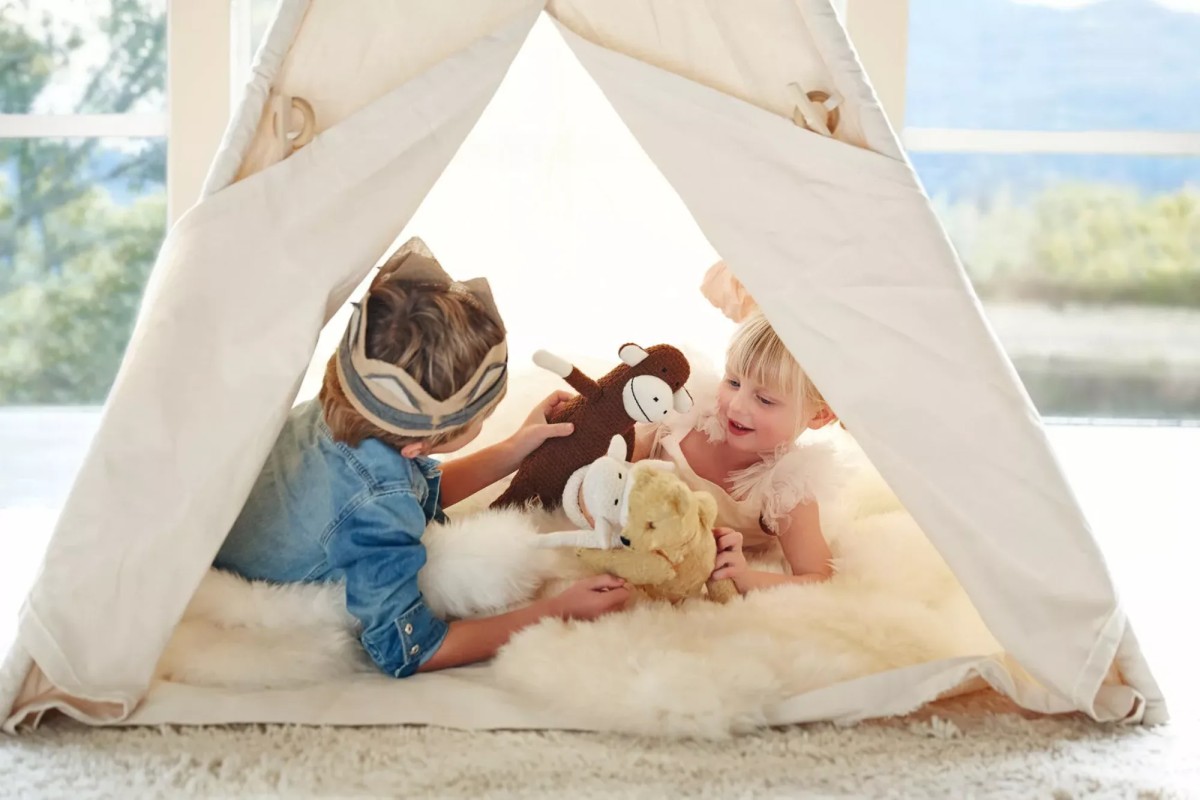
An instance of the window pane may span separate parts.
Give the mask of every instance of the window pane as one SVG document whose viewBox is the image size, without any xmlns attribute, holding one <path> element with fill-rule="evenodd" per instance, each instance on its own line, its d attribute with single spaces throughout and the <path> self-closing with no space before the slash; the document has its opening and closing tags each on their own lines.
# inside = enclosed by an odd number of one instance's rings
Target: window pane
<svg viewBox="0 0 1200 800">
<path fill-rule="evenodd" d="M 910 0 L 909 61 L 907 91 L 906 124 L 913 127 L 1040 130 L 1200 130 L 1200 2 L 1191 0 Z"/>
<path fill-rule="evenodd" d="M 0 11 L 0 113 L 69 114 L 152 113 L 165 111 L 166 37 L 166 0 L 5 0 Z"/>
<path fill-rule="evenodd" d="M 992 322 L 1040 410 L 1047 416 L 1200 419 L 1200 158 L 1132 155 L 961 153 L 916 152 L 910 156 L 963 259 Z M 990 130 L 1200 132 L 1200 2 L 1187 0 L 911 0 L 906 124 L 912 127 Z"/>
<path fill-rule="evenodd" d="M 277 0 L 245 0 L 250 2 L 251 32 L 250 39 L 252 50 L 250 55 L 251 60 L 261 42 L 273 17 L 278 4 Z"/>
<path fill-rule="evenodd" d="M 0 141 L 0 405 L 101 404 L 115 375 L 135 317 L 144 284 L 165 233 L 165 139 L 12 139 Z"/>
<path fill-rule="evenodd" d="M 1042 413 L 1049 416 L 1200 418 L 1200 159 L 1073 155 L 917 154 L 911 156 L 1006 348 Z"/>
</svg>

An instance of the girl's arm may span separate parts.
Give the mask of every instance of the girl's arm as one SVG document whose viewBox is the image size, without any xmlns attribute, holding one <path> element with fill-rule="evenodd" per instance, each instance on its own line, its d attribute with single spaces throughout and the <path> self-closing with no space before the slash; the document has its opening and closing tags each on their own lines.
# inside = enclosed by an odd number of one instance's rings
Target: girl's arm
<svg viewBox="0 0 1200 800">
<path fill-rule="evenodd" d="M 800 503 L 792 511 L 789 522 L 779 537 L 785 557 L 793 572 L 793 577 L 814 576 L 818 580 L 824 580 L 832 576 L 833 571 L 831 562 L 832 554 L 821 530 L 819 507 L 816 501 Z"/>
<path fill-rule="evenodd" d="M 516 471 L 523 460 L 547 439 L 568 435 L 574 430 L 571 423 L 548 424 L 546 418 L 558 405 L 574 397 L 566 391 L 557 391 L 535 408 L 520 429 L 507 439 L 470 455 L 445 462 L 441 468 L 441 506 L 447 508 Z"/>
<path fill-rule="evenodd" d="M 658 430 L 658 424 L 636 423 L 634 429 L 635 443 L 630 461 L 635 462 L 648 459 L 652 450 L 654 439 Z"/>
<path fill-rule="evenodd" d="M 784 531 L 779 537 L 785 557 L 793 572 L 791 576 L 748 569 L 742 549 L 742 534 L 728 529 L 717 529 L 713 532 L 718 536 L 718 551 L 717 568 L 712 575 L 713 579 L 731 578 L 742 594 L 751 590 L 786 584 L 818 583 L 828 579 L 833 573 L 831 561 L 832 555 L 821 531 L 818 503 L 812 502 L 796 506 Z"/>
</svg>

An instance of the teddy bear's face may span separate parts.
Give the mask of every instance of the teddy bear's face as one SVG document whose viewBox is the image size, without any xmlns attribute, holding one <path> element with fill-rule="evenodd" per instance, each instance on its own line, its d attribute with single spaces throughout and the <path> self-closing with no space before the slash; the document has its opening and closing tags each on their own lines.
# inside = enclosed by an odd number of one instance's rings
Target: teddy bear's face
<svg viewBox="0 0 1200 800">
<path fill-rule="evenodd" d="M 697 536 L 708 533 L 708 526 L 698 496 L 683 481 L 672 473 L 653 470 L 634 471 L 632 478 L 634 482 L 629 495 L 627 522 L 622 532 L 621 543 L 636 551 L 659 553 L 674 563 L 678 563 Z"/>
</svg>

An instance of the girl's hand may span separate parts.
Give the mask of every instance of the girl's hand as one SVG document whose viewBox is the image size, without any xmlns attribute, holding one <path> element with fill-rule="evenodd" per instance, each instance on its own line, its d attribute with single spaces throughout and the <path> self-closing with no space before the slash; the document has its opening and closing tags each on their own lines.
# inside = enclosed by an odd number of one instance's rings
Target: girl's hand
<svg viewBox="0 0 1200 800">
<path fill-rule="evenodd" d="M 714 570 L 711 576 L 711 580 L 732 579 L 741 593 L 747 591 L 744 585 L 746 575 L 749 571 L 746 559 L 742 550 L 743 536 L 740 532 L 729 528 L 714 528 L 713 533 L 717 540 L 717 547 L 718 551 Z"/>
<path fill-rule="evenodd" d="M 546 419 L 558 406 L 572 399 L 575 395 L 561 390 L 553 393 L 535 408 L 523 424 L 509 439 L 509 443 L 515 457 L 520 460 L 525 458 L 547 439 L 566 436 L 573 432 L 574 426 L 570 423 L 549 424 Z"/>
<path fill-rule="evenodd" d="M 625 581 L 621 578 L 606 574 L 579 580 L 561 594 L 546 601 L 549 605 L 549 610 L 552 615 L 565 619 L 591 620 L 608 613 L 621 610 L 629 600 L 629 591 L 625 586 Z"/>
</svg>

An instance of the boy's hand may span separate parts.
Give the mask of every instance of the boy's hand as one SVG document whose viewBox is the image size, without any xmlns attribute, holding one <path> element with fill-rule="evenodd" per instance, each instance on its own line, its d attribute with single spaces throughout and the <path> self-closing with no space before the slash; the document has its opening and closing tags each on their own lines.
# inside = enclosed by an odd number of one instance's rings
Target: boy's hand
<svg viewBox="0 0 1200 800">
<path fill-rule="evenodd" d="M 566 436 L 574 431 L 573 423 L 548 424 L 546 419 L 558 406 L 572 399 L 575 395 L 561 390 L 553 393 L 535 408 L 520 428 L 510 437 L 509 442 L 516 458 L 523 459 L 531 453 L 547 439 Z"/>
<path fill-rule="evenodd" d="M 565 619 L 591 620 L 608 613 L 621 610 L 629 600 L 629 592 L 623 579 L 610 575 L 600 575 L 578 581 L 561 594 L 548 600 L 552 614 Z"/>
<path fill-rule="evenodd" d="M 748 571 L 747 561 L 742 550 L 743 536 L 740 532 L 729 528 L 714 528 L 713 533 L 717 540 L 717 554 L 714 570 L 711 576 L 711 580 L 732 579 L 740 592 L 745 592 L 744 581 L 745 575 Z"/>
</svg>

